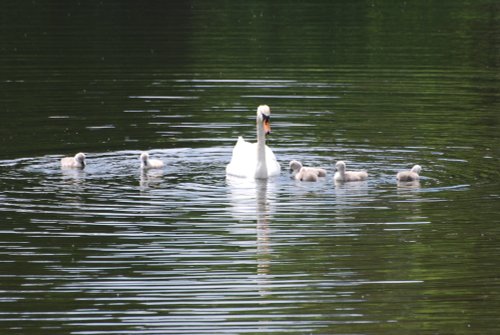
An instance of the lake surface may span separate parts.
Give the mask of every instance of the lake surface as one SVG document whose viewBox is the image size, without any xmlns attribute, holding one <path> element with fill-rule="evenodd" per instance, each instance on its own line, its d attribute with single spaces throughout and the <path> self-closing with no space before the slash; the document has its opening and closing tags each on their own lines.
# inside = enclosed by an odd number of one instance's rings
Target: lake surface
<svg viewBox="0 0 500 335">
<path fill-rule="evenodd" d="M 0 29 L 0 334 L 492 334 L 500 334 L 500 207 L 499 4 L 495 1 L 441 1 L 417 2 L 368 1 L 344 2 L 135 2 L 21 1 L 2 5 Z M 238 135 L 255 142 L 255 112 L 258 104 L 270 104 L 272 132 L 267 139 L 283 169 L 281 175 L 265 182 L 225 177 L 225 170 Z M 327 169 L 329 175 L 316 183 L 303 183 L 290 179 L 287 162 L 294 159 Z M 336 160 L 345 160 L 349 168 L 369 170 L 367 182 L 336 185 L 332 179 Z M 417 163 L 423 167 L 420 184 L 398 185 L 394 174 Z M 60 170 L 59 159 L 81 151 L 87 154 L 87 167 L 82 170 Z M 139 155 L 144 150 L 166 162 L 165 170 L 140 172 Z"/>
</svg>

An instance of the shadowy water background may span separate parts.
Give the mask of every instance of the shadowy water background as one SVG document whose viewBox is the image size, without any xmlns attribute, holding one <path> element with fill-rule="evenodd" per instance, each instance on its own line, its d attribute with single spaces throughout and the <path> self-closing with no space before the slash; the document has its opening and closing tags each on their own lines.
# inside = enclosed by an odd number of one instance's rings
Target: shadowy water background
<svg viewBox="0 0 500 335">
<path fill-rule="evenodd" d="M 19 1 L 3 4 L 0 14 L 0 332 L 6 334 L 215 334 L 277 333 L 314 334 L 498 334 L 500 309 L 500 221 L 499 4 L 495 1 L 448 1 L 262 2 L 224 1 L 202 2 Z M 268 140 L 283 168 L 281 176 L 264 183 L 225 178 L 225 168 L 238 135 L 255 139 L 255 109 L 262 102 L 271 105 L 273 132 Z M 329 176 L 317 183 L 299 183 L 290 179 L 286 167 L 291 158 L 328 169 Z M 335 185 L 332 180 L 334 162 L 342 158 L 354 169 L 367 169 L 371 175 L 367 183 Z M 417 163 L 423 166 L 421 185 L 398 187 L 394 174 Z M 59 158 L 80 151 L 87 153 L 88 165 L 84 171 L 60 171 Z M 140 173 L 138 156 L 143 149 L 168 163 L 164 171 Z"/>
</svg>

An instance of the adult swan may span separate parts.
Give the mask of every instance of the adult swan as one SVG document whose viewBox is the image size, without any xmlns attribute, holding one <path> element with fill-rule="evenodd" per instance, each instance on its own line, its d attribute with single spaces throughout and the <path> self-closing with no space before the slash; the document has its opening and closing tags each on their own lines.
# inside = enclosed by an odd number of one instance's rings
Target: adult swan
<svg viewBox="0 0 500 335">
<path fill-rule="evenodd" d="M 270 116 L 271 112 L 269 106 L 265 105 L 260 105 L 257 110 L 256 124 L 257 130 L 257 143 L 252 143 L 245 141 L 240 135 L 233 150 L 231 162 L 227 165 L 226 170 L 227 175 L 250 178 L 263 179 L 279 175 L 280 173 L 280 166 L 273 152 L 265 143 L 265 136 L 271 132 L 270 123 Z"/>
</svg>

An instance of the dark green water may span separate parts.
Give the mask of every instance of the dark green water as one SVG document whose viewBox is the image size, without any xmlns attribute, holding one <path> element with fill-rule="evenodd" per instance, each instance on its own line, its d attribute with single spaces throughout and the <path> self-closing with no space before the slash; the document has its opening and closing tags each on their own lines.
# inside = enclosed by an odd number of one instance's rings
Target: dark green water
<svg viewBox="0 0 500 335">
<path fill-rule="evenodd" d="M 496 334 L 500 333 L 500 221 L 499 4 L 495 1 L 458 1 L 252 2 L 226 1 L 204 2 L 136 2 L 19 1 L 2 4 L 0 26 L 0 334 Z M 281 176 L 266 182 L 226 179 L 225 172 L 236 137 L 255 138 L 255 108 L 263 102 L 271 106 L 273 132 L 267 140 L 282 166 Z M 287 167 L 292 158 L 328 169 L 329 176 L 317 183 L 300 183 L 289 178 Z M 335 161 L 345 160 L 352 169 L 368 169 L 370 180 L 360 184 L 335 185 L 332 180 Z M 398 187 L 394 174 L 417 163 L 424 167 L 419 187 Z M 163 172 L 140 173 L 138 156 L 145 149 L 168 164 Z M 88 165 L 84 171 L 60 170 L 59 158 L 85 151 Z"/>
</svg>

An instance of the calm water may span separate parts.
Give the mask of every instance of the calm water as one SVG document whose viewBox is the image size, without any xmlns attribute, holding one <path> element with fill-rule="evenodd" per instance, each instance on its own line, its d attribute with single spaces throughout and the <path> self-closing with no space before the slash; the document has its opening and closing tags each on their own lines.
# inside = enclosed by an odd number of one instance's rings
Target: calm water
<svg viewBox="0 0 500 335">
<path fill-rule="evenodd" d="M 499 6 L 497 1 L 434 1 L 426 2 L 358 1 L 353 3 L 309 2 L 130 2 L 24 1 L 2 5 L 0 28 L 0 334 L 19 334 L 500 334 L 500 221 Z M 225 178 L 225 168 L 238 135 L 255 140 L 255 108 L 262 103 L 271 105 L 273 132 L 267 140 L 282 166 L 282 176 L 265 182 Z M 328 169 L 329 176 L 317 183 L 300 183 L 289 178 L 287 167 L 291 159 Z M 369 170 L 368 182 L 340 185 L 333 184 L 333 164 L 342 158 L 352 168 Z M 395 181 L 396 172 L 418 163 L 423 167 L 421 184 L 401 187 Z M 164 171 L 140 173 L 138 156 L 143 149 L 168 163 Z M 88 165 L 84 171 L 60 170 L 60 157 L 85 151 Z"/>
</svg>

